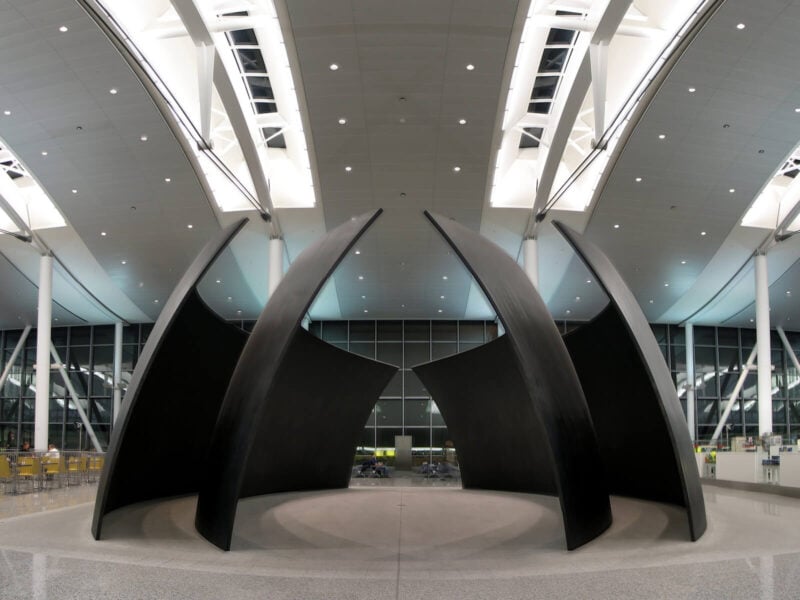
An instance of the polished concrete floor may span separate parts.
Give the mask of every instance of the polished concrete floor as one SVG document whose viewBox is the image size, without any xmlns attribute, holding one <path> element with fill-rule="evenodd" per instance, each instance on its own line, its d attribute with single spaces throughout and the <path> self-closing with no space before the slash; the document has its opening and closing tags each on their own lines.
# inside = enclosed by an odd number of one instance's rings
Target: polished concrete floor
<svg viewBox="0 0 800 600">
<path fill-rule="evenodd" d="M 574 552 L 566 552 L 557 500 L 548 497 L 461 490 L 455 482 L 397 478 L 385 480 L 356 480 L 349 490 L 287 494 L 248 499 L 240 502 L 232 551 L 223 553 L 200 538 L 193 528 L 195 496 L 142 504 L 113 512 L 105 523 L 105 540 L 94 542 L 89 531 L 92 509 L 91 486 L 44 492 L 28 499 L 0 497 L 0 599 L 69 600 L 75 598 L 159 599 L 163 598 L 302 599 L 454 599 L 749 598 L 800 598 L 800 499 L 705 486 L 709 530 L 698 543 L 689 542 L 684 514 L 674 507 L 613 497 L 614 525 L 598 539 Z"/>
</svg>

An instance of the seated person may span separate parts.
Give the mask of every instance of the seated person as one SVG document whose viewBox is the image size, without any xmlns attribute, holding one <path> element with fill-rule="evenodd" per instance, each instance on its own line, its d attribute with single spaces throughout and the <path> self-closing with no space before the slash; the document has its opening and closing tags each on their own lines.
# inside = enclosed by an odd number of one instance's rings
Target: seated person
<svg viewBox="0 0 800 600">
<path fill-rule="evenodd" d="M 31 446 L 29 441 L 25 440 L 20 448 L 20 452 L 31 452 L 32 450 Z"/>
<path fill-rule="evenodd" d="M 388 473 L 386 467 L 382 461 L 377 461 L 377 462 L 374 468 L 375 473 L 379 477 L 388 477 Z"/>
<path fill-rule="evenodd" d="M 60 455 L 60 454 L 54 443 L 50 443 L 48 447 L 48 451 L 45 454 L 46 457 L 52 459 L 58 459 Z"/>
</svg>

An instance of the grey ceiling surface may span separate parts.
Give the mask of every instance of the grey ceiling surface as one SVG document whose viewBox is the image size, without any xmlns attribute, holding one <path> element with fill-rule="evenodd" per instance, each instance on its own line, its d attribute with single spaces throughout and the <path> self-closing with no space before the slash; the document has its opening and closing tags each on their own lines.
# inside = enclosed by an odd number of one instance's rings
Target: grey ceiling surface
<svg viewBox="0 0 800 600">
<path fill-rule="evenodd" d="M 287 0 L 285 29 L 293 35 L 309 124 L 321 204 L 312 209 L 276 209 L 285 234 L 288 261 L 321 235 L 320 216 L 328 229 L 378 206 L 386 211 L 342 264 L 310 313 L 317 318 L 452 318 L 493 316 L 463 267 L 421 215 L 426 208 L 481 231 L 518 260 L 528 210 L 489 208 L 486 193 L 506 76 L 517 49 L 510 46 L 527 3 L 508 0 L 421 1 Z M 748 256 L 768 231 L 741 228 L 740 217 L 800 137 L 800 84 L 796 64 L 800 11 L 799 0 L 727 0 L 671 72 L 629 140 L 592 214 L 551 213 L 587 234 L 615 262 L 651 321 L 678 322 L 695 314 L 698 322 L 749 325 L 753 301 Z M 146 92 L 99 29 L 73 2 L 0 0 L 0 109 L 12 110 L 12 117 L 0 116 L 0 133 L 46 189 L 69 222 L 69 228 L 42 233 L 81 281 L 114 311 L 129 319 L 154 319 L 177 279 L 219 224 L 193 170 Z M 226 318 L 255 318 L 266 298 L 267 230 L 255 219 L 214 266 L 200 289 L 207 302 Z M 605 305 L 606 298 L 548 223 L 540 236 L 540 291 L 557 319 L 589 319 Z M 36 256 L 4 239 L 0 261 L 0 328 L 15 327 L 35 317 Z M 799 248 L 792 238 L 769 256 L 773 322 L 800 323 L 800 313 L 787 290 L 800 294 Z M 114 318 L 57 273 L 55 285 L 60 322 L 110 322 Z M 716 294 L 731 279 L 731 288 Z"/>
<path fill-rule="evenodd" d="M 796 52 L 800 22 L 800 3 L 771 0 L 755 3 L 744 0 L 728 0 L 689 48 L 669 76 L 624 149 L 587 227 L 586 234 L 607 252 L 633 290 L 651 321 L 657 320 L 692 288 L 693 306 L 687 305 L 681 314 L 670 314 L 674 322 L 689 317 L 720 289 L 697 279 L 739 222 L 748 206 L 800 139 L 800 119 L 793 109 L 800 106 L 800 80 L 797 76 Z M 741 257 L 732 252 L 728 261 L 720 256 L 714 268 L 730 277 L 742 264 Z M 715 321 L 744 307 L 735 294 L 729 304 L 717 307 Z M 754 236 L 762 240 L 770 233 L 763 229 Z M 738 22 L 747 24 L 743 31 L 736 28 Z"/>
</svg>

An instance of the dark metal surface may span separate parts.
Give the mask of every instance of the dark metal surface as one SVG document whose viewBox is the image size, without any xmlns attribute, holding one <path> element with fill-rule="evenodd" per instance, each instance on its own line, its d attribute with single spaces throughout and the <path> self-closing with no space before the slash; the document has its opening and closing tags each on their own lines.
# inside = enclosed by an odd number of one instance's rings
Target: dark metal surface
<svg viewBox="0 0 800 600">
<path fill-rule="evenodd" d="M 98 488 L 91 531 L 96 539 L 100 539 L 104 515 L 116 508 L 143 500 L 197 491 L 202 464 L 229 379 L 247 337 L 245 333 L 219 319 L 197 295 L 195 287 L 211 265 L 248 220 L 242 220 L 224 229 L 203 248 L 176 286 L 163 308 L 137 363 L 113 430 Z M 170 465 L 169 456 L 181 457 L 181 461 Z"/>
<path fill-rule="evenodd" d="M 576 373 L 564 344 L 546 307 L 527 277 L 515 262 L 496 245 L 452 220 L 436 216 L 425 211 L 426 216 L 454 249 L 480 285 L 504 326 L 512 354 L 535 414 L 541 424 L 542 439 L 536 441 L 549 456 L 554 472 L 565 528 L 567 547 L 572 550 L 594 538 L 611 525 L 611 514 L 606 481 L 589 412 Z M 497 410 L 503 410 L 501 398 L 496 398 Z"/>
<path fill-rule="evenodd" d="M 372 409 L 383 390 L 397 371 L 397 367 L 377 362 L 334 347 L 300 328 L 293 339 L 264 406 L 256 438 L 247 461 L 247 467 L 240 497 L 276 492 L 347 487 L 351 476 L 355 448 Z"/>
<path fill-rule="evenodd" d="M 321 287 L 345 255 L 382 211 L 378 210 L 350 220 L 331 231 L 318 242 L 304 251 L 294 262 L 273 294 L 258 320 L 236 366 L 220 414 L 211 443 L 209 466 L 200 488 L 195 525 L 201 534 L 220 548 L 229 549 L 237 504 L 246 483 L 253 487 L 251 455 L 259 456 L 260 438 L 266 435 L 280 435 L 264 420 L 269 414 L 268 407 L 280 389 L 281 372 L 285 369 L 294 369 L 295 365 L 286 361 L 289 356 L 295 362 L 297 355 L 292 356 L 291 349 L 302 319 Z M 305 378 L 317 377 L 313 365 L 308 363 Z M 303 398 L 298 397 L 295 401 L 297 411 L 305 411 Z M 299 439 L 293 443 L 302 444 L 309 440 Z"/>
<path fill-rule="evenodd" d="M 554 225 L 572 246 L 610 298 L 611 305 L 593 321 L 567 336 L 565 340 L 578 372 L 594 421 L 612 492 L 632 496 L 674 503 L 686 507 L 692 540 L 700 539 L 706 528 L 705 506 L 691 440 L 684 415 L 663 356 L 642 310 L 622 278 L 603 252 L 569 227 L 554 221 Z"/>
<path fill-rule="evenodd" d="M 550 453 L 541 445 L 546 436 L 519 371 L 507 336 L 503 336 L 476 349 L 412 368 L 436 402 L 448 427 L 448 431 L 457 449 L 463 487 L 558 495 Z"/>
</svg>

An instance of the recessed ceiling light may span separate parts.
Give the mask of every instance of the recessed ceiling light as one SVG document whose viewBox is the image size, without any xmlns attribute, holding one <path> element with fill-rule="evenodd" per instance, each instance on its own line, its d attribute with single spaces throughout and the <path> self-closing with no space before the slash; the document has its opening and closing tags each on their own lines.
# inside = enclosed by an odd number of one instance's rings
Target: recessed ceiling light
<svg viewBox="0 0 800 600">
<path fill-rule="evenodd" d="M 571 315 L 571 310 L 569 309 L 568 308 L 565 312 L 565 314 L 569 315 L 570 313 Z"/>
<path fill-rule="evenodd" d="M 140 136 L 140 140 L 143 141 L 148 141 L 148 136 L 144 134 Z"/>
<path fill-rule="evenodd" d="M 167 177 L 163 180 L 167 183 L 170 183 L 171 182 L 171 178 Z"/>
<path fill-rule="evenodd" d="M 791 296 L 791 292 L 792 294 L 791 290 L 788 290 L 785 292 L 787 296 Z"/>
<path fill-rule="evenodd" d="M 438 313 L 442 313 L 443 311 L 442 309 L 438 309 Z"/>
<path fill-rule="evenodd" d="M 575 299 L 576 302 L 580 302 L 581 301 L 581 297 L 580 296 L 576 296 Z"/>
<path fill-rule="evenodd" d="M 105 236 L 103 237 L 107 236 L 107 232 L 103 231 L 101 232 L 101 236 Z"/>
<path fill-rule="evenodd" d="M 122 265 L 126 265 L 127 263 L 127 261 L 126 260 L 122 260 L 121 263 Z"/>
<path fill-rule="evenodd" d="M 705 231 L 701 231 L 700 234 L 702 236 L 706 236 L 707 234 L 707 232 Z"/>
<path fill-rule="evenodd" d="M 440 299 L 445 299 L 445 296 L 444 295 L 440 295 Z"/>
<path fill-rule="evenodd" d="M 345 169 L 346 172 L 350 172 L 352 171 L 352 167 L 350 166 L 346 166 Z"/>
<path fill-rule="evenodd" d="M 366 299 L 366 295 L 362 295 L 361 297 L 362 299 Z"/>
<path fill-rule="evenodd" d="M 154 303 L 158 304 L 156 303 L 159 303 L 159 301 L 160 300 L 156 299 L 155 298 Z"/>
<path fill-rule="evenodd" d="M 474 70 L 475 68 L 474 64 L 467 64 L 466 67 L 467 70 L 470 71 Z"/>
<path fill-rule="evenodd" d="M 361 251 L 359 250 L 355 250 L 355 252 L 353 252 L 357 255 L 360 255 L 361 253 Z"/>
<path fill-rule="evenodd" d="M 443 276 L 442 277 L 443 280 L 448 280 L 448 276 L 445 275 Z"/>
<path fill-rule="evenodd" d="M 343 117 L 338 119 L 338 123 L 341 125 L 345 125 L 347 123 L 347 119 Z"/>
<path fill-rule="evenodd" d="M 230 296 L 228 296 L 227 299 L 227 301 L 232 301 L 232 297 Z"/>
<path fill-rule="evenodd" d="M 743 30 L 746 26 L 744 23 L 740 23 L 736 25 L 736 28 L 739 30 Z"/>
<path fill-rule="evenodd" d="M 664 134 L 660 134 L 659 133 L 658 138 L 662 140 L 666 138 L 666 135 Z"/>
<path fill-rule="evenodd" d="M 336 63 L 332 63 L 329 65 L 329 69 L 333 71 L 335 71 L 339 69 L 339 65 Z"/>
<path fill-rule="evenodd" d="M 461 167 L 459 166 L 454 166 L 453 169 L 454 172 L 459 172 L 461 171 Z"/>
<path fill-rule="evenodd" d="M 364 309 L 363 313 L 364 311 L 364 313 L 368 313 L 368 309 Z"/>
<path fill-rule="evenodd" d="M 650 299 L 652 300 L 649 300 L 649 303 L 652 304 L 654 303 L 654 300 Z"/>
<path fill-rule="evenodd" d="M 359 275 L 358 278 L 359 280 L 363 280 L 364 278 L 364 276 L 363 275 Z"/>
<path fill-rule="evenodd" d="M 42 151 L 41 154 L 43 156 L 47 156 L 48 154 L 48 152 L 46 151 Z"/>
<path fill-rule="evenodd" d="M 12 114 L 10 110 L 4 110 L 3 113 L 6 116 L 10 116 Z"/>
<path fill-rule="evenodd" d="M 689 87 L 688 90 L 689 93 L 694 93 L 696 92 L 696 88 L 694 87 Z"/>
<path fill-rule="evenodd" d="M 750 320 L 751 323 L 755 321 L 754 320 L 752 317 Z"/>
<path fill-rule="evenodd" d="M 635 180 L 637 182 L 641 182 L 642 180 L 642 178 L 640 177 L 636 177 Z"/>
<path fill-rule="evenodd" d="M 729 193 L 733 193 L 735 192 L 735 188 L 730 188 L 729 191 Z"/>
<path fill-rule="evenodd" d="M 189 229 L 193 229 L 193 225 L 191 224 L 187 224 L 187 228 Z"/>
<path fill-rule="evenodd" d="M 242 314 L 242 310 L 240 309 L 239 308 L 236 312 L 238 313 L 236 314 L 240 314 L 238 315 Z"/>
<path fill-rule="evenodd" d="M 118 92 L 119 91 L 115 88 L 111 88 L 109 91 L 110 94 L 112 95 L 116 95 Z"/>
<path fill-rule="evenodd" d="M 613 227 L 615 229 L 619 229 L 620 227 L 620 225 L 618 224 L 614 224 Z"/>
<path fill-rule="evenodd" d="M 63 25 L 59 27 L 59 31 L 63 33 L 68 31 L 68 27 Z"/>
<path fill-rule="evenodd" d="M 669 283 L 666 283 L 665 281 L 664 286 L 665 287 L 669 287 Z"/>
<path fill-rule="evenodd" d="M 586 282 L 587 284 L 591 284 L 592 283 L 591 279 L 587 279 Z"/>
<path fill-rule="evenodd" d="M 687 261 L 686 260 L 682 260 L 680 261 L 682 265 L 688 264 L 687 263 Z"/>
<path fill-rule="evenodd" d="M 220 284 L 221 282 L 220 278 L 219 280 L 218 278 L 216 281 L 217 284 Z"/>
<path fill-rule="evenodd" d="M 793 112 L 800 113 L 800 107 L 796 107 Z"/>
<path fill-rule="evenodd" d="M 467 123 L 466 119 L 462 119 L 464 118 L 460 119 L 458 121 L 460 125 L 465 125 Z"/>
<path fill-rule="evenodd" d="M 78 190 L 77 189 L 73 189 L 70 191 L 74 194 L 77 194 L 78 192 Z"/>
</svg>

